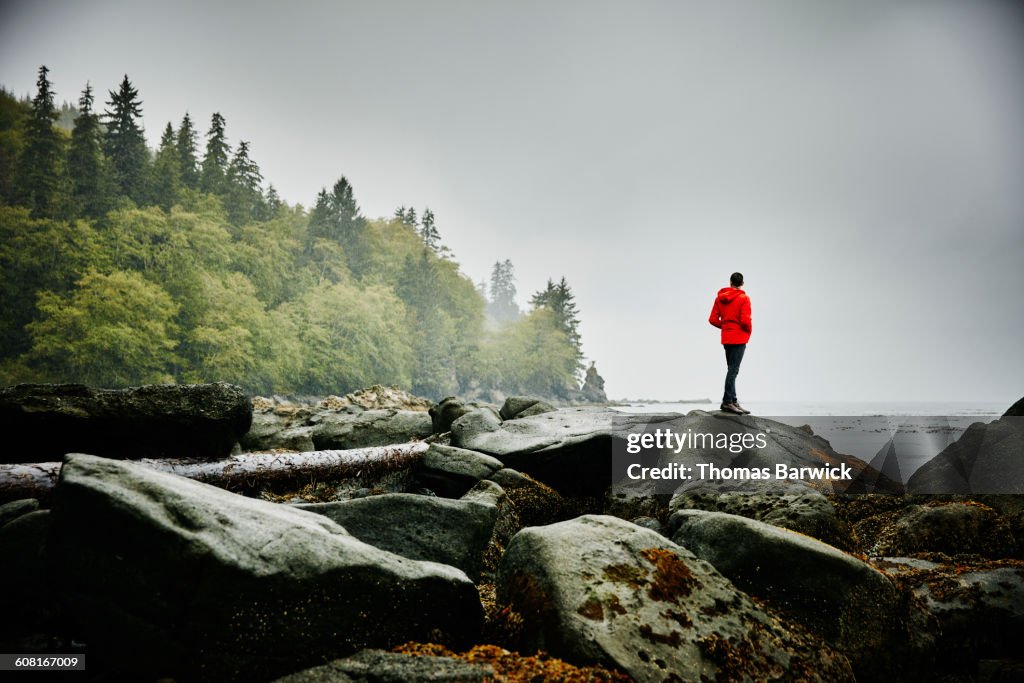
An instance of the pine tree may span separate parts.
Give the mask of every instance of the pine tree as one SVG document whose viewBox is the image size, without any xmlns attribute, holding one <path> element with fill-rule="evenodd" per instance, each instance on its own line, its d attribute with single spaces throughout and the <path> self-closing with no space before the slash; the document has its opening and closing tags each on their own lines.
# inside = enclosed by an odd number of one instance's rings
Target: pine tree
<svg viewBox="0 0 1024 683">
<path fill-rule="evenodd" d="M 68 157 L 68 170 L 72 185 L 72 197 L 77 210 L 85 216 L 94 218 L 104 215 L 111 205 L 110 189 L 108 179 L 108 171 L 102 150 L 102 134 L 99 117 L 92 109 L 94 100 L 91 86 L 88 82 L 78 102 L 79 114 L 74 123 Z"/>
<path fill-rule="evenodd" d="M 200 188 L 205 192 L 221 195 L 225 194 L 227 187 L 227 172 L 229 161 L 230 148 L 226 142 L 225 121 L 219 112 L 212 115 L 210 128 L 207 134 L 207 141 L 205 153 L 202 163 L 200 182 Z"/>
<path fill-rule="evenodd" d="M 415 230 L 418 225 L 418 221 L 416 212 L 413 207 L 409 207 L 406 212 L 403 221 L 409 226 Z"/>
<path fill-rule="evenodd" d="M 48 76 L 49 69 L 44 65 L 39 68 L 36 95 L 31 102 L 30 113 L 25 125 L 24 146 L 20 155 L 17 170 L 18 201 L 32 211 L 33 216 L 49 217 L 54 215 L 60 202 L 58 195 L 62 184 L 63 139 L 54 124 L 58 116 L 54 103 L 54 94 Z"/>
<path fill-rule="evenodd" d="M 176 144 L 181 171 L 181 184 L 185 187 L 191 189 L 199 189 L 199 170 L 197 156 L 196 132 L 189 114 L 186 112 L 178 129 L 176 137 Z"/>
<path fill-rule="evenodd" d="M 138 98 L 138 93 L 126 74 L 117 92 L 109 91 L 110 99 L 107 104 L 110 108 L 106 111 L 107 125 L 105 140 L 105 151 L 110 163 L 115 186 L 120 193 L 141 204 L 147 195 L 147 166 L 150 159 L 142 128 L 139 123 L 142 113 L 141 102 Z"/>
<path fill-rule="evenodd" d="M 578 330 L 579 320 L 574 295 L 564 276 L 557 284 L 549 279 L 545 289 L 535 293 L 530 302 L 534 308 L 545 308 L 553 313 L 558 326 L 566 335 L 573 349 L 576 358 L 573 374 L 576 375 L 583 370 L 581 338 Z"/>
<path fill-rule="evenodd" d="M 263 198 L 259 187 L 263 178 L 258 166 L 249 156 L 249 143 L 241 140 L 228 168 L 226 178 L 228 187 L 225 203 L 230 223 L 239 225 L 258 217 L 263 208 Z"/>
<path fill-rule="evenodd" d="M 437 254 L 441 247 L 440 242 L 440 234 L 436 227 L 434 213 L 427 207 L 422 214 L 420 233 L 425 245 Z"/>
<path fill-rule="evenodd" d="M 403 204 L 402 206 L 397 207 L 394 213 L 394 218 L 399 220 L 405 223 L 405 216 L 406 208 Z"/>
<path fill-rule="evenodd" d="M 515 279 L 512 262 L 507 259 L 503 262 L 496 262 L 493 267 L 490 284 L 491 299 L 487 308 L 492 317 L 500 322 L 508 322 L 518 319 L 521 313 L 515 301 L 516 292 Z"/>
<path fill-rule="evenodd" d="M 178 202 L 181 188 L 181 167 L 175 133 L 172 124 L 168 122 L 162 134 L 160 145 L 154 162 L 152 182 L 152 203 L 161 207 L 166 211 L 170 211 L 171 207 Z"/>
</svg>

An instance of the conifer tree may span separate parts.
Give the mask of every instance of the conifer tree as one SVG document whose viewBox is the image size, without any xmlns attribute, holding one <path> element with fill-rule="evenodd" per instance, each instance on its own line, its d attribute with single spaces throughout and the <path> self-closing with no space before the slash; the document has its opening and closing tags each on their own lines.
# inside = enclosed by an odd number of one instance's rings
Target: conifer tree
<svg viewBox="0 0 1024 683">
<path fill-rule="evenodd" d="M 507 322 L 517 319 L 521 313 L 515 301 L 516 292 L 515 279 L 512 262 L 507 259 L 503 262 L 496 262 L 493 267 L 490 284 L 490 290 L 491 298 L 487 308 L 491 316 L 500 322 Z"/>
<path fill-rule="evenodd" d="M 435 218 L 434 213 L 427 207 L 422 214 L 420 233 L 425 245 L 434 252 L 436 253 L 441 249 L 440 240 L 440 234 L 436 227 Z"/>
<path fill-rule="evenodd" d="M 225 194 L 227 187 L 227 171 L 229 160 L 230 148 L 226 142 L 225 121 L 221 114 L 216 112 L 212 115 L 210 128 L 207 134 L 207 141 L 205 153 L 202 163 L 200 182 L 200 188 L 205 192 L 221 195 Z"/>
<path fill-rule="evenodd" d="M 120 193 L 141 204 L 147 195 L 147 166 L 150 159 L 142 128 L 139 122 L 142 113 L 141 102 L 138 98 L 138 93 L 125 74 L 117 92 L 111 91 L 106 112 L 107 126 L 105 141 L 105 151 L 110 163 L 112 175 L 115 186 Z"/>
<path fill-rule="evenodd" d="M 545 308 L 553 313 L 557 324 L 564 332 L 573 348 L 576 359 L 573 373 L 577 374 L 583 369 L 581 339 L 578 329 L 579 319 L 574 295 L 564 276 L 557 284 L 549 279 L 545 289 L 535 293 L 530 302 L 534 308 Z"/>
<path fill-rule="evenodd" d="M 262 210 L 263 198 L 259 187 L 263 178 L 258 166 L 249 156 L 249 143 L 241 140 L 229 165 L 226 178 L 228 187 L 225 204 L 229 219 L 234 225 L 240 225 L 257 217 Z"/>
<path fill-rule="evenodd" d="M 36 95 L 31 102 L 30 113 L 25 125 L 24 146 L 20 155 L 17 169 L 18 201 L 31 210 L 33 215 L 39 217 L 49 217 L 54 215 L 59 204 L 58 193 L 61 186 L 62 162 L 64 153 L 62 137 L 53 124 L 58 116 L 54 103 L 54 94 L 48 77 L 49 69 L 44 65 L 39 68 Z"/>
<path fill-rule="evenodd" d="M 199 189 L 199 168 L 198 164 L 196 134 L 190 115 L 186 112 L 176 134 L 176 144 L 181 172 L 181 185 L 190 189 Z"/>
<path fill-rule="evenodd" d="M 91 86 L 88 82 L 78 102 L 79 114 L 74 123 L 68 156 L 68 170 L 72 186 L 72 196 L 74 204 L 83 215 L 94 218 L 104 215 L 110 207 L 111 201 L 107 167 L 102 150 L 102 133 L 98 114 L 92 110 L 94 99 Z"/>
<path fill-rule="evenodd" d="M 181 187 L 181 169 L 175 132 L 169 121 L 162 134 L 159 148 L 154 163 L 152 185 L 152 202 L 167 211 L 178 201 Z"/>
</svg>

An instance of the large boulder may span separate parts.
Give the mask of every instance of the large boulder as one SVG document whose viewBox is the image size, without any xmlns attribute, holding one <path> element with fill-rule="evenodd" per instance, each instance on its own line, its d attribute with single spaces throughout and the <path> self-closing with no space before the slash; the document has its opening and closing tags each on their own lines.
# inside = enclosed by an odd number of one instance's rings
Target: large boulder
<svg viewBox="0 0 1024 683">
<path fill-rule="evenodd" d="M 495 458 L 474 451 L 433 443 L 429 447 L 423 458 L 414 471 L 415 479 L 419 485 L 432 491 L 438 495 L 450 498 L 457 498 L 461 496 L 479 481 L 490 477 L 503 467 L 502 463 Z"/>
<path fill-rule="evenodd" d="M 38 500 L 33 498 L 24 498 L 0 505 L 0 527 L 1 527 L 18 517 L 38 510 L 40 506 Z"/>
<path fill-rule="evenodd" d="M 879 566 L 908 586 L 938 621 L 941 634 L 938 651 L 942 668 L 956 671 L 965 678 L 970 678 L 980 659 L 1019 658 L 1020 644 L 1024 638 L 1024 565 L 1018 561 L 975 561 L 964 564 L 944 564 L 916 558 L 889 557 L 878 560 Z"/>
<path fill-rule="evenodd" d="M 987 424 L 977 422 L 966 429 L 960 438 L 914 472 L 907 482 L 907 492 L 917 494 L 1024 494 L 1024 431 L 1024 417 L 1009 415 Z M 1016 411 L 1014 406 L 1008 413 Z"/>
<path fill-rule="evenodd" d="M 909 608 L 905 597 L 888 577 L 868 564 L 831 546 L 801 534 L 741 516 L 699 510 L 679 510 L 669 522 L 675 530 L 672 539 L 711 564 L 741 589 L 773 606 L 821 636 L 849 658 L 859 680 L 913 680 L 934 639 L 926 629 L 928 621 L 922 613 Z"/>
<path fill-rule="evenodd" d="M 791 630 L 756 605 L 706 562 L 655 532 L 613 517 L 589 515 L 547 526 L 525 528 L 513 538 L 500 565 L 497 586 L 498 601 L 522 615 L 525 647 L 542 649 L 574 663 L 595 663 L 622 669 L 636 681 L 691 680 L 854 680 L 847 660 L 805 633 Z"/>
<path fill-rule="evenodd" d="M 808 485 L 798 482 L 758 481 L 733 482 L 725 481 L 692 481 L 681 486 L 669 502 L 669 513 L 687 509 L 697 509 L 738 515 L 802 533 L 844 550 L 856 549 L 856 542 L 849 525 L 840 520 L 833 505 L 824 494 Z"/>
<path fill-rule="evenodd" d="M 311 437 L 316 450 L 340 450 L 403 443 L 428 437 L 432 434 L 431 418 L 425 411 L 391 410 L 369 410 L 352 414 L 345 412 L 318 412 L 308 419 L 308 424 L 312 425 Z"/>
<path fill-rule="evenodd" d="M 476 589 L 463 572 L 447 565 L 412 560 L 363 543 L 325 516 L 241 496 L 139 465 L 84 455 L 66 457 L 57 487 L 47 561 L 58 571 L 53 580 L 80 638 L 89 644 L 90 657 L 116 674 L 135 678 L 169 676 L 186 680 L 263 680 L 369 647 L 390 647 L 411 640 L 464 642 L 481 627 L 482 613 Z"/>
<path fill-rule="evenodd" d="M 527 417 L 554 411 L 557 409 L 549 403 L 540 398 L 524 396 L 507 397 L 499 412 L 499 414 L 502 420 L 507 420 L 514 419 L 518 417 Z"/>
<path fill-rule="evenodd" d="M 689 415 L 624 413 L 602 408 L 570 408 L 503 421 L 478 411 L 463 416 L 452 425 L 452 445 L 493 455 L 506 465 L 531 475 L 564 493 L 600 496 L 613 480 L 624 480 L 627 464 L 641 462 L 648 466 L 711 464 L 720 467 L 743 466 L 753 468 L 768 467 L 773 473 L 777 463 L 799 468 L 835 467 L 846 463 L 854 477 L 849 481 L 825 480 L 808 482 L 825 491 L 863 492 L 877 489 L 898 490 L 900 485 L 888 480 L 861 460 L 835 452 L 826 441 L 799 428 L 758 417 L 693 411 Z M 658 429 L 670 429 L 679 434 L 691 432 L 725 436 L 764 433 L 765 448 L 746 448 L 736 453 L 706 443 L 629 455 L 626 445 L 630 434 L 651 433 Z M 681 482 L 662 480 L 657 483 L 659 493 L 671 494 Z"/>
<path fill-rule="evenodd" d="M 42 580 L 45 575 L 44 553 L 51 522 L 51 512 L 47 510 L 35 510 L 19 516 L 0 527 L 0 584 L 3 588 L 3 617 L 0 621 L 0 639 L 36 632 L 47 627 L 53 609 L 53 593 Z"/>
<path fill-rule="evenodd" d="M 461 400 L 456 397 L 446 397 L 437 404 L 431 407 L 428 412 L 432 422 L 432 432 L 438 434 L 450 431 L 453 422 L 473 410 L 472 406 L 467 405 Z"/>
<path fill-rule="evenodd" d="M 357 538 L 376 547 L 411 559 L 437 562 L 454 566 L 462 570 L 474 580 L 478 578 L 483 567 L 483 557 L 498 517 L 498 504 L 503 492 L 496 484 L 485 482 L 486 491 L 476 491 L 462 500 L 458 500 L 404 493 L 384 494 L 340 502 L 300 505 L 295 507 L 326 516 Z"/>
<path fill-rule="evenodd" d="M 865 542 L 865 550 L 873 555 L 897 556 L 918 553 L 937 552 L 953 555 L 971 553 L 994 557 L 1004 557 L 1011 553 L 1016 545 L 1013 533 L 1007 521 L 993 508 L 975 501 L 964 502 L 935 500 L 923 504 L 911 503 L 891 511 L 883 512 L 859 521 L 856 526 L 859 535 Z"/>
<path fill-rule="evenodd" d="M 172 457 L 214 459 L 226 457 L 240 437 L 249 429 L 252 418 L 252 403 L 242 389 L 231 384 L 153 385 L 118 390 L 93 388 L 74 384 L 24 384 L 0 390 L 0 429 L 5 435 L 5 446 L 0 453 L 0 463 L 59 461 L 68 452 L 86 452 L 110 458 L 135 459 L 150 457 Z"/>
</svg>

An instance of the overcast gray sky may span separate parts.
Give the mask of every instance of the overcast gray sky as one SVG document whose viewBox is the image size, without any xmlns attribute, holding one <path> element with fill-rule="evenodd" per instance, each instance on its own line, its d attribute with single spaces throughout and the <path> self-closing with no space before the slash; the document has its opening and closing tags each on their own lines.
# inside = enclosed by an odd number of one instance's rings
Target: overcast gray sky
<svg viewBox="0 0 1024 683">
<path fill-rule="evenodd" d="M 745 272 L 755 328 L 739 380 L 741 400 L 1014 400 L 1024 394 L 1024 267 L 1024 15 L 1013 3 L 981 1 L 587 2 L 80 2 L 7 0 L 0 7 L 0 82 L 18 95 L 32 94 L 39 64 L 49 65 L 59 99 L 76 100 L 87 80 L 105 97 L 126 72 L 140 92 L 148 140 L 189 111 L 204 133 L 212 111 L 224 114 L 231 143 L 249 139 L 253 156 L 286 200 L 309 205 L 319 189 L 346 174 L 366 215 L 387 216 L 400 204 L 433 208 L 443 238 L 474 282 L 486 278 L 495 260 L 512 259 L 522 303 L 549 278 L 566 277 L 577 295 L 586 356 L 597 361 L 611 397 L 719 397 L 725 367 L 717 332 L 706 323 L 714 294 L 734 269 Z"/>
</svg>

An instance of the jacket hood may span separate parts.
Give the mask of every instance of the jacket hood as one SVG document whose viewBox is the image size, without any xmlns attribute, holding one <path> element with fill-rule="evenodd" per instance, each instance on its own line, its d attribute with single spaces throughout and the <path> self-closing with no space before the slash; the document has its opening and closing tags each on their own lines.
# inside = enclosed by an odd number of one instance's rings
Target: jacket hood
<svg viewBox="0 0 1024 683">
<path fill-rule="evenodd" d="M 730 287 L 719 289 L 718 296 L 719 301 L 723 304 L 727 304 L 736 299 L 742 296 L 745 296 L 745 292 L 741 289 Z"/>
</svg>

